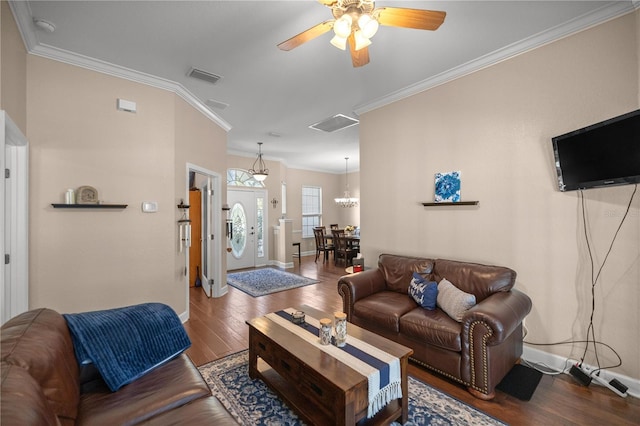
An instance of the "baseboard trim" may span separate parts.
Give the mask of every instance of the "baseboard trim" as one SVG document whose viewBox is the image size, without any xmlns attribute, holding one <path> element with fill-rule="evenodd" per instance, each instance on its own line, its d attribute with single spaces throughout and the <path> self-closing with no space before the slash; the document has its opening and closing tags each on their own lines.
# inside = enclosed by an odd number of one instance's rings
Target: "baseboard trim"
<svg viewBox="0 0 640 426">
<path fill-rule="evenodd" d="M 522 359 L 530 362 L 547 366 L 555 370 L 562 371 L 568 374 L 570 366 L 576 361 L 571 359 L 539 350 L 525 345 L 523 349 Z M 628 395 L 633 397 L 640 398 L 640 379 L 634 378 L 608 370 L 602 370 L 600 376 L 606 380 L 616 379 L 628 387 Z M 583 363 L 584 368 L 589 371 L 596 369 L 597 367 Z M 597 382 L 592 382 L 593 385 L 598 385 Z"/>
<path fill-rule="evenodd" d="M 294 265 L 293 261 L 291 262 L 283 262 L 275 260 L 270 260 L 269 263 L 269 265 L 284 269 L 289 269 L 294 267 Z"/>
</svg>

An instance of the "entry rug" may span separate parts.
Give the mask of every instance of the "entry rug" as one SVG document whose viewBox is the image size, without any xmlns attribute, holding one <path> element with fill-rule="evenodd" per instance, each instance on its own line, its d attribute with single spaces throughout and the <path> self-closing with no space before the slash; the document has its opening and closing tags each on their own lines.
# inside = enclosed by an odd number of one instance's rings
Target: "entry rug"
<svg viewBox="0 0 640 426">
<path fill-rule="evenodd" d="M 317 283 L 319 281 L 273 268 L 263 268 L 261 269 L 232 273 L 227 274 L 227 283 L 233 287 L 238 289 L 254 297 L 256 297 Z"/>
<path fill-rule="evenodd" d="M 241 425 L 271 426 L 275 425 L 300 426 L 305 424 L 259 379 L 251 380 L 248 375 L 248 349 L 198 367 L 213 393 Z M 409 420 L 404 426 L 429 425 L 504 425 L 506 424 L 479 411 L 472 407 L 433 388 L 422 381 L 409 377 Z"/>
</svg>

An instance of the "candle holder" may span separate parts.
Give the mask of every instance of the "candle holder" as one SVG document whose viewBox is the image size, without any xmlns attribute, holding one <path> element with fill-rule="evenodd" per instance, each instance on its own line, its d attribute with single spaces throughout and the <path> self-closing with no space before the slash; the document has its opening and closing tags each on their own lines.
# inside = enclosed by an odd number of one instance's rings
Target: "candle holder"
<svg viewBox="0 0 640 426">
<path fill-rule="evenodd" d="M 292 322 L 296 324 L 303 324 L 305 321 L 305 316 L 304 312 L 300 311 L 297 311 L 292 314 Z"/>
<path fill-rule="evenodd" d="M 346 314 L 342 312 L 334 312 L 334 318 L 335 338 L 337 347 L 343 347 L 346 345 L 347 329 L 347 325 Z"/>
<path fill-rule="evenodd" d="M 332 323 L 331 319 L 327 318 L 320 319 L 320 331 L 319 335 L 320 339 L 320 343 L 323 345 L 328 345 L 331 343 L 331 339 Z"/>
</svg>

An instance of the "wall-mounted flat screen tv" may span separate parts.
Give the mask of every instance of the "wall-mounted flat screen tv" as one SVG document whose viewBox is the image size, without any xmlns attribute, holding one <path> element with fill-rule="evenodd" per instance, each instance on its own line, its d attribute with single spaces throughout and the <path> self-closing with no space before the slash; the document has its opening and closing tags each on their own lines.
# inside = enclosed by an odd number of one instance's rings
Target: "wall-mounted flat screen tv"
<svg viewBox="0 0 640 426">
<path fill-rule="evenodd" d="M 561 135 L 552 138 L 559 187 L 560 191 L 567 191 L 609 186 L 640 183 L 640 109 L 632 112 Z"/>
</svg>

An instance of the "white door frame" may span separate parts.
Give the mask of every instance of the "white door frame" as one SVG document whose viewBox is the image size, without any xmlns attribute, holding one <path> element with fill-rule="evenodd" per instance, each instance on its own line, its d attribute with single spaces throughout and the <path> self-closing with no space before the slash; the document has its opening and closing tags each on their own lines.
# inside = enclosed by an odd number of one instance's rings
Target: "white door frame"
<svg viewBox="0 0 640 426">
<path fill-rule="evenodd" d="M 5 111 L 0 111 L 0 149 L 2 153 L 0 160 L 0 170 L 4 173 L 9 168 L 10 178 L 4 178 L 4 183 L 0 187 L 0 198 L 4 204 L 0 211 L 0 225 L 3 231 L 0 240 L 0 253 L 2 257 L 0 261 L 0 319 L 2 323 L 15 316 L 28 310 L 29 306 L 28 255 L 28 141 L 18 127 L 11 119 Z M 10 263 L 5 266 L 5 255 L 10 255 Z"/>
<path fill-rule="evenodd" d="M 257 197 L 262 198 L 264 203 L 263 208 L 263 248 L 264 252 L 262 258 L 259 258 L 257 253 L 255 250 L 255 241 L 254 244 L 254 250 L 253 267 L 260 267 L 268 265 L 269 253 L 269 238 L 268 229 L 269 231 L 268 222 L 268 211 L 267 204 L 268 192 L 266 188 L 250 187 L 227 187 L 227 200 L 229 203 L 232 198 L 229 194 L 231 192 L 253 193 L 253 209 L 255 210 L 255 201 Z M 229 262 L 227 262 L 227 270 L 229 270 Z"/>
<path fill-rule="evenodd" d="M 222 278 L 221 238 L 224 238 L 221 228 L 221 175 L 215 172 L 188 162 L 186 165 L 185 186 L 185 199 L 189 200 L 189 173 L 194 172 L 210 178 L 213 191 L 211 210 L 211 218 L 212 222 L 208 228 L 212 230 L 214 237 L 210 252 L 211 266 L 208 270 L 213 272 L 210 277 L 214 280 L 213 284 L 203 282 L 202 287 L 208 297 L 220 297 L 224 295 L 228 292 L 228 287 Z M 190 279 L 188 271 L 185 278 L 186 304 L 187 319 L 189 315 L 189 288 Z M 189 250 L 185 250 L 186 265 L 189 265 Z M 192 240 L 200 241 L 200 238 L 192 238 Z"/>
</svg>

